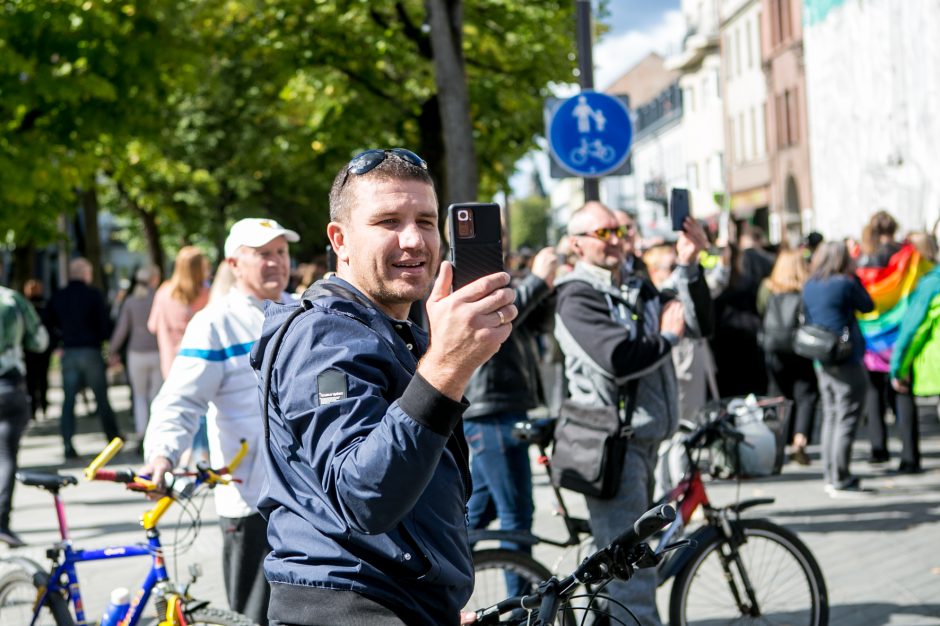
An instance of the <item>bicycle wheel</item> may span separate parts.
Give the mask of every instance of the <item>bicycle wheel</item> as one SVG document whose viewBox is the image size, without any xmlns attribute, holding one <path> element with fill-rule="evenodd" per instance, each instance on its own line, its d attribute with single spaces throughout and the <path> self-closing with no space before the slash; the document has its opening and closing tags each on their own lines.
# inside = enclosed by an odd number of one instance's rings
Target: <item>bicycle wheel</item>
<svg viewBox="0 0 940 626">
<path fill-rule="evenodd" d="M 526 553 L 504 549 L 486 549 L 473 552 L 475 575 L 474 592 L 467 604 L 466 610 L 475 610 L 491 606 L 508 597 L 505 573 L 511 573 L 520 577 L 530 585 L 530 591 L 535 590 L 540 583 L 552 577 L 551 572 L 541 564 Z M 555 624 L 571 626 L 577 623 L 570 607 L 565 606 Z M 508 616 L 507 621 L 512 624 L 517 619 L 513 616 Z"/>
<path fill-rule="evenodd" d="M 736 555 L 724 536 L 716 536 L 714 540 L 700 545 L 695 549 L 688 563 L 676 577 L 670 598 L 670 624 L 703 626 L 740 623 L 755 624 L 773 624 L 784 623 L 796 626 L 825 626 L 828 622 L 828 599 L 824 577 L 811 552 L 791 531 L 763 519 L 731 521 L 733 528 L 743 536 L 744 541 L 738 546 Z M 753 595 L 748 593 L 748 583 Z"/>
<path fill-rule="evenodd" d="M 26 625 L 30 624 L 33 617 L 34 605 L 37 598 L 37 589 L 33 582 L 32 574 L 23 569 L 14 569 L 0 577 L 0 624 L 7 625 L 21 624 Z M 35 622 L 35 626 L 56 626 L 55 619 L 48 606 L 43 605 Z"/>
</svg>

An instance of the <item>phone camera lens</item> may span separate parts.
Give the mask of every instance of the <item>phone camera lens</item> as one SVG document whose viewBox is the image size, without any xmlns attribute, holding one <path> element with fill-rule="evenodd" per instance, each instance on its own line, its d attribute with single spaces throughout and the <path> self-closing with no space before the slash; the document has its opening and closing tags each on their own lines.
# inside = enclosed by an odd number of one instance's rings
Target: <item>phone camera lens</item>
<svg viewBox="0 0 940 626">
<path fill-rule="evenodd" d="M 469 212 L 466 210 L 459 210 L 457 213 L 457 217 L 459 221 L 468 221 L 469 219 Z"/>
</svg>

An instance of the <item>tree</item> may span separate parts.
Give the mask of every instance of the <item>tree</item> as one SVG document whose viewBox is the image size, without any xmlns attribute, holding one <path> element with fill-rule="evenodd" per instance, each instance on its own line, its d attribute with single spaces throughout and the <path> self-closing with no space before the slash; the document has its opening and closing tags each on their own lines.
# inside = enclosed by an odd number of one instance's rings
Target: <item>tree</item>
<svg viewBox="0 0 940 626">
<path fill-rule="evenodd" d="M 510 203 L 511 239 L 511 249 L 516 250 L 524 246 L 535 249 L 539 249 L 547 245 L 547 231 L 549 223 L 550 199 L 543 196 L 533 195 Z"/>
<path fill-rule="evenodd" d="M 117 146 L 131 136 L 154 134 L 159 128 L 170 69 L 179 66 L 182 32 L 175 27 L 175 18 L 187 3 L 182 0 L 141 0 L 118 3 L 71 0 L 48 2 L 33 0 L 12 0 L 6 4 L 0 30 L 0 119 L 10 120 L 0 127 L 0 201 L 9 213 L 19 213 L 19 219 L 5 216 L 2 226 L 15 228 L 17 245 L 42 245 L 57 235 L 50 227 L 60 213 L 71 213 L 80 204 L 90 231 L 88 254 L 100 285 L 102 265 L 96 257 L 97 174 Z"/>
<path fill-rule="evenodd" d="M 128 235 L 156 261 L 185 243 L 207 244 L 220 250 L 228 224 L 242 216 L 268 214 L 302 233 L 298 256 L 320 254 L 326 241 L 327 193 L 333 175 L 359 150 L 381 146 L 411 146 L 428 161 L 443 201 L 451 196 L 447 173 L 474 185 L 463 199 L 483 198 L 505 187 L 515 161 L 528 151 L 542 128 L 541 102 L 551 81 L 568 81 L 573 65 L 573 8 L 570 2 L 483 0 L 338 0 L 314 3 L 300 0 L 130 0 L 120 3 L 90 0 L 12 0 L 0 26 L 0 111 L 14 121 L 0 128 L 0 202 L 28 215 L 0 215 L 0 230 L 14 229 L 17 245 L 28 239 L 41 245 L 55 237 L 55 215 L 76 210 L 78 190 L 93 190 L 101 207 L 140 225 Z M 450 64 L 438 73 L 428 1 L 449 7 Z M 461 89 L 450 69 L 463 58 L 466 95 L 459 122 L 444 121 L 442 81 Z M 458 123 L 472 136 L 472 148 L 454 148 L 470 165 L 445 163 L 445 147 Z"/>
</svg>

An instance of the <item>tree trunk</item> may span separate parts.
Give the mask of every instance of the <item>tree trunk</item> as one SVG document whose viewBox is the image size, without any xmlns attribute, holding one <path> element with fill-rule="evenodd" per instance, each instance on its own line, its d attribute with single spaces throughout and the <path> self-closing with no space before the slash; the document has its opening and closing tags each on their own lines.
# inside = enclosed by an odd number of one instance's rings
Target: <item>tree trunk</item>
<svg viewBox="0 0 940 626">
<path fill-rule="evenodd" d="M 143 227 L 148 249 L 148 254 L 150 262 L 159 268 L 162 277 L 166 270 L 165 265 L 165 254 L 160 241 L 160 233 L 156 218 L 155 212 L 150 212 L 141 207 L 140 204 L 128 195 L 122 185 L 118 184 L 117 188 L 119 193 L 123 199 L 131 209 L 139 218 Z"/>
<path fill-rule="evenodd" d="M 442 232 L 445 226 L 446 210 L 445 195 L 447 163 L 446 164 L 439 104 L 436 95 L 423 102 L 419 118 L 419 127 L 421 131 L 418 153 L 430 164 L 429 171 L 438 195 L 439 203 L 439 226 Z"/>
<path fill-rule="evenodd" d="M 104 278 L 99 229 L 97 220 L 99 211 L 99 205 L 97 195 L 97 189 L 93 179 L 91 180 L 88 188 L 81 190 L 79 193 L 82 210 L 83 227 L 85 235 L 84 244 L 84 256 L 91 263 L 93 270 L 93 285 L 102 290 L 103 293 L 107 293 Z"/>
<path fill-rule="evenodd" d="M 454 202 L 471 202 L 477 200 L 478 188 L 478 175 L 470 112 L 468 89 L 466 83 L 462 50 L 462 0 L 426 0 L 426 9 L 431 30 L 430 34 L 445 156 L 445 185 L 440 194 L 442 207 Z"/>
<path fill-rule="evenodd" d="M 27 280 L 35 277 L 35 263 L 36 251 L 35 244 L 30 242 L 25 244 L 21 243 L 17 245 L 13 252 L 10 288 L 15 290 L 20 291 Z"/>
</svg>

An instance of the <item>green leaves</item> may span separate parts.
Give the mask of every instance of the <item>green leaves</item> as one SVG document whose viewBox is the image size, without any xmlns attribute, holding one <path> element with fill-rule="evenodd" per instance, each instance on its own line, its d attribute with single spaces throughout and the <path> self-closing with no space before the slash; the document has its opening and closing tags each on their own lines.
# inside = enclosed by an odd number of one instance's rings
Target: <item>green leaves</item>
<svg viewBox="0 0 940 626">
<path fill-rule="evenodd" d="M 423 0 L 8 0 L 0 10 L 0 232 L 15 230 L 15 239 L 43 244 L 53 239 L 56 216 L 74 211 L 76 188 L 97 182 L 102 208 L 137 222 L 144 210 L 159 230 L 162 244 L 171 253 L 186 242 L 220 247 L 227 226 L 238 217 L 269 214 L 301 232 L 300 259 L 321 252 L 326 241 L 327 193 L 334 174 L 359 150 L 380 146 L 408 146 L 422 153 L 434 171 L 443 170 L 442 129 L 437 109 L 435 80 Z M 542 128 L 542 99 L 550 82 L 571 79 L 574 23 L 573 3 L 547 0 L 465 0 L 463 48 L 482 196 L 505 187 L 515 161 L 528 151 Z"/>
</svg>

